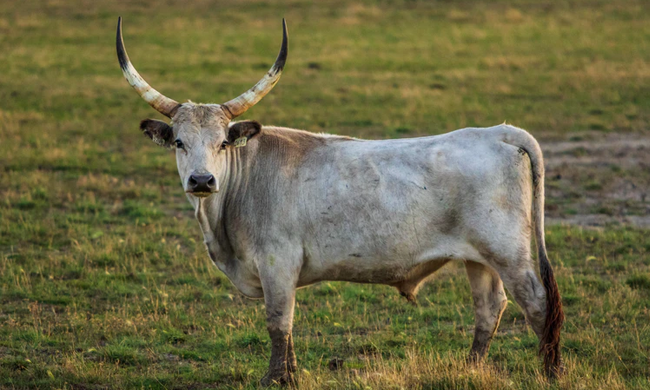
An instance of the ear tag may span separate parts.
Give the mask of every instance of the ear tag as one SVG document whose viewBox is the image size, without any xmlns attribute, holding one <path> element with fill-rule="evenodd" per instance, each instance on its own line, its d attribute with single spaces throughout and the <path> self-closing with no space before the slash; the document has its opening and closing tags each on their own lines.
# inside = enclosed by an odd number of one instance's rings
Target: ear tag
<svg viewBox="0 0 650 390">
<path fill-rule="evenodd" d="M 234 142 L 234 146 L 238 148 L 240 147 L 244 147 L 247 143 L 247 137 L 243 136 L 244 137 L 237 138 Z"/>
</svg>

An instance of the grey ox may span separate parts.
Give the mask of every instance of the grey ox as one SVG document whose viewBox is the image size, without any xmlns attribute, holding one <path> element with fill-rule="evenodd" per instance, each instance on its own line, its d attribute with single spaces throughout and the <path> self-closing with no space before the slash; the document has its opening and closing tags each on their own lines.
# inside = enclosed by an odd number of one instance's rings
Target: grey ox
<svg viewBox="0 0 650 390">
<path fill-rule="evenodd" d="M 283 127 L 263 126 L 254 121 L 231 122 L 265 96 L 279 80 L 287 55 L 287 29 L 283 20 L 283 41 L 279 55 L 269 72 L 250 90 L 223 104 L 178 103 L 153 89 L 132 66 L 123 44 L 120 18 L 117 28 L 117 53 L 124 76 L 144 100 L 162 114 L 172 119 L 172 124 L 150 119 L 141 122 L 141 130 L 161 147 L 176 147 L 176 160 L 183 188 L 195 211 L 211 260 L 246 297 L 264 298 L 272 349 L 269 369 L 261 384 L 289 383 L 297 366 L 291 337 L 296 288 L 327 280 L 385 284 L 395 287 L 411 302 L 424 279 L 451 260 L 464 261 L 472 290 L 476 325 L 469 360 L 477 363 L 485 357 L 507 302 L 504 286 L 511 292 L 538 337 L 546 374 L 551 378 L 561 373 L 560 332 L 564 317 L 558 287 L 545 249 L 544 224 L 544 168 L 541 147 L 527 131 L 505 124 L 488 128 L 466 128 L 442 135 L 419 138 L 375 141 L 312 133 Z M 531 255 L 531 234 L 536 240 L 541 280 L 536 273 Z"/>
</svg>

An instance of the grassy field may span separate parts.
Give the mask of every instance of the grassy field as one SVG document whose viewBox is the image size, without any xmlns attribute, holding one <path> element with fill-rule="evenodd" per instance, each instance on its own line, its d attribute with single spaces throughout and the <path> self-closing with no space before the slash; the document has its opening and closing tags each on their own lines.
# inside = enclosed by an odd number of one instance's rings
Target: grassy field
<svg viewBox="0 0 650 390">
<path fill-rule="evenodd" d="M 124 82 L 115 56 L 114 31 L 118 15 L 124 17 L 125 41 L 135 66 L 153 86 L 178 101 L 224 102 L 253 85 L 271 65 L 280 46 L 282 17 L 287 17 L 290 37 L 289 59 L 281 83 L 244 117 L 264 123 L 371 138 L 392 138 L 440 133 L 466 126 L 490 126 L 505 121 L 527 129 L 542 141 L 584 142 L 614 135 L 647 140 L 650 134 L 650 8 L 645 1 L 476 2 L 372 1 L 358 2 L 193 1 L 189 4 L 167 1 L 113 2 L 46 0 L 0 3 L 0 283 L 0 388 L 87 389 L 131 388 L 157 389 L 254 388 L 265 371 L 270 351 L 263 302 L 244 299 L 210 262 L 202 244 L 202 237 L 180 186 L 172 152 L 162 150 L 139 134 L 139 120 L 159 116 Z M 547 226 L 548 247 L 562 293 L 567 317 L 563 335 L 567 375 L 550 386 L 541 375 L 536 350 L 537 341 L 516 304 L 509 304 L 485 365 L 477 368 L 464 366 L 474 326 L 470 289 L 461 263 L 447 266 L 419 293 L 419 307 L 411 306 L 390 287 L 327 282 L 298 292 L 294 334 L 299 365 L 298 384 L 301 389 L 456 388 L 514 389 L 557 388 L 650 388 L 650 230 L 619 223 L 593 229 L 559 223 Z M 556 216 L 604 212 L 598 196 L 611 181 L 624 179 L 641 189 L 638 199 L 608 198 L 605 205 L 621 215 L 650 216 L 649 166 L 631 159 L 632 163 L 604 162 L 571 181 L 554 172 L 549 182 L 549 212 Z M 344 360 L 342 368 L 331 372 L 327 363 L 334 357 Z M 590 153 L 581 145 L 565 154 Z"/>
</svg>

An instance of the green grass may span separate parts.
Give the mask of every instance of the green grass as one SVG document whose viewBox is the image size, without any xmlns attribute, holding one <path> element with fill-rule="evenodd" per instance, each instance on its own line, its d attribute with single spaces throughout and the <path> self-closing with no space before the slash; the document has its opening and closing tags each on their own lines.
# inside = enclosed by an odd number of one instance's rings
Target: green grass
<svg viewBox="0 0 650 390">
<path fill-rule="evenodd" d="M 180 187 L 173 156 L 142 137 L 137 128 L 140 119 L 157 116 L 123 80 L 113 47 L 117 15 L 124 17 L 125 40 L 134 64 L 153 86 L 179 101 L 224 102 L 250 87 L 271 64 L 279 48 L 282 16 L 288 19 L 291 51 L 284 76 L 272 93 L 244 116 L 264 123 L 373 138 L 390 138 L 440 133 L 470 125 L 489 126 L 506 120 L 539 136 L 566 137 L 586 131 L 647 133 L 650 116 L 650 10 L 643 1 L 491 2 L 364 2 L 351 5 L 346 2 L 194 2 L 185 5 L 144 0 L 127 4 L 55 0 L 44 2 L 3 2 L 0 6 L 0 46 L 3 66 L 0 83 L 0 388 L 124 388 L 179 389 L 213 387 L 254 388 L 266 369 L 270 348 L 262 302 L 244 299 L 211 264 L 201 244 L 202 237 Z M 294 330 L 301 388 L 546 388 L 534 338 L 517 306 L 509 303 L 485 367 L 469 368 L 462 363 L 472 340 L 473 318 L 470 291 L 463 268 L 459 264 L 447 266 L 418 294 L 419 307 L 410 306 L 390 287 L 325 282 L 299 291 Z M 546 236 L 568 315 L 563 337 L 568 374 L 552 388 L 647 388 L 650 384 L 650 243 L 647 230 L 619 226 L 598 230 L 550 225 Z M 332 373 L 327 367 L 332 356 L 344 359 L 343 369 Z M 597 190 L 604 180 L 595 178 L 575 190 Z"/>
</svg>

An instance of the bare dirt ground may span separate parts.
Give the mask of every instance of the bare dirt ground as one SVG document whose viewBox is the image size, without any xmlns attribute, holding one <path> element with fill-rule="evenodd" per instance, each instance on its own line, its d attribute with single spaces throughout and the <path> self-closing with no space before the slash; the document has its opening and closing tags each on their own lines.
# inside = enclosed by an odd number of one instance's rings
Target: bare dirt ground
<svg viewBox="0 0 650 390">
<path fill-rule="evenodd" d="M 548 223 L 565 223 L 589 226 L 629 225 L 650 228 L 650 133 L 626 133 L 622 134 L 589 132 L 569 135 L 568 139 L 543 141 L 545 137 L 540 137 L 546 165 L 546 214 Z"/>
</svg>

